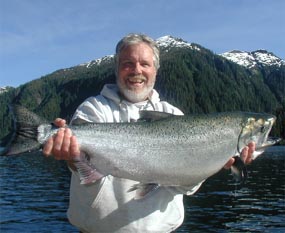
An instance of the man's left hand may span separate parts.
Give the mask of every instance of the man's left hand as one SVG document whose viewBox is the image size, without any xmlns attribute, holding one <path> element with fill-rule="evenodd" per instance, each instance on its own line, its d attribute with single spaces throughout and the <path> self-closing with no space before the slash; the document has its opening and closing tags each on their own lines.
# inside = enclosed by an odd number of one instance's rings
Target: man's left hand
<svg viewBox="0 0 285 233">
<path fill-rule="evenodd" d="M 242 151 L 241 155 L 241 159 L 243 160 L 245 164 L 250 164 L 252 161 L 252 156 L 255 150 L 255 144 L 254 142 L 250 142 Z M 230 169 L 230 168 L 233 164 L 236 161 L 234 160 L 236 159 L 232 158 L 225 164 L 224 168 L 226 169 Z"/>
</svg>

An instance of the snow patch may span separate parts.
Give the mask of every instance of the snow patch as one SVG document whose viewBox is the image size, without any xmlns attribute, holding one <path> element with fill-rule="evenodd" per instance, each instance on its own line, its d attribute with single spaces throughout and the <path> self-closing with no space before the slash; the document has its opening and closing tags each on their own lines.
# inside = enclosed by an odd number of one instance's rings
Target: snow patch
<svg viewBox="0 0 285 233">
<path fill-rule="evenodd" d="M 5 87 L 0 87 L 0 94 L 2 94 L 8 91 L 9 87 L 3 86 Z"/>
<path fill-rule="evenodd" d="M 83 63 L 78 66 L 86 66 L 84 67 L 89 68 L 94 65 L 100 65 L 105 62 L 110 62 L 114 57 L 114 55 L 109 55 L 105 56 L 101 58 L 94 60 L 84 63 Z"/>
<path fill-rule="evenodd" d="M 269 52 L 265 50 L 258 50 L 251 52 L 242 51 L 236 50 L 232 50 L 234 51 L 226 52 L 220 55 L 222 56 L 229 60 L 230 60 L 240 65 L 244 66 L 248 68 L 252 68 L 260 65 L 265 66 L 276 66 L 280 67 L 281 65 L 285 65 L 285 61 L 279 58 L 272 53 Z"/>
<path fill-rule="evenodd" d="M 168 35 L 166 36 L 164 36 L 157 39 L 156 42 L 159 48 L 160 47 L 166 48 L 170 47 L 187 48 L 188 48 L 200 51 L 200 48 L 185 41 L 181 39 L 172 37 L 173 36 Z"/>
</svg>

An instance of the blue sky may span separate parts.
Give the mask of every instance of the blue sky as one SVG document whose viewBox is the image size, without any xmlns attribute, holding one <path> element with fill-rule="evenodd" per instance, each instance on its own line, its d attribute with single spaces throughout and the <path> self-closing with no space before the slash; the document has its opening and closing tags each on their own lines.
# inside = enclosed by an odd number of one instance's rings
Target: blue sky
<svg viewBox="0 0 285 233">
<path fill-rule="evenodd" d="M 12 86 L 16 87 L 27 82 L 53 72 L 59 69 L 70 67 L 114 53 L 115 45 L 122 36 L 131 32 L 139 32 L 147 34 L 156 39 L 165 35 L 170 35 L 181 38 L 189 42 L 197 43 L 209 49 L 218 54 L 235 49 L 246 51 L 253 51 L 259 49 L 265 49 L 284 59 L 285 53 L 285 19 L 284 14 L 285 0 L 150 0 L 39 0 L 0 0 L 0 86 Z"/>
</svg>

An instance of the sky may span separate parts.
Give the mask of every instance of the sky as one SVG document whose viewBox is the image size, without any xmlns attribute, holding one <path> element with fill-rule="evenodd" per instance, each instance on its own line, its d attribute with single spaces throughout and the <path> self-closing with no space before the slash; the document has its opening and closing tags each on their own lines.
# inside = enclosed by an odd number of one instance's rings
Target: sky
<svg viewBox="0 0 285 233">
<path fill-rule="evenodd" d="M 285 54 L 285 19 L 284 14 L 285 0 L 142 0 L 15 0 L 0 0 L 0 87 L 11 86 L 16 87 L 60 69 L 70 67 L 113 54 L 117 42 L 125 35 L 132 32 L 146 34 L 156 39 L 162 36 L 169 35 L 180 38 L 190 43 L 196 43 L 218 54 L 236 49 L 249 52 L 259 49 L 266 49 L 284 60 Z"/>
</svg>

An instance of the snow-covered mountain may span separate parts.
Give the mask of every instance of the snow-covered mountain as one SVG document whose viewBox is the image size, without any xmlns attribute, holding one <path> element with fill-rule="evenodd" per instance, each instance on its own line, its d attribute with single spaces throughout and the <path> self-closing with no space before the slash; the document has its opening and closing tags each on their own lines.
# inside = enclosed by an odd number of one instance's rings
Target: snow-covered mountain
<svg viewBox="0 0 285 233">
<path fill-rule="evenodd" d="M 179 38 L 176 38 L 169 35 L 161 37 L 156 40 L 157 45 L 161 48 L 177 47 L 182 48 L 189 48 L 200 51 L 200 48 L 195 45 L 191 43 L 189 43 Z"/>
<path fill-rule="evenodd" d="M 165 52 L 168 52 L 169 48 L 174 48 L 172 47 L 181 48 L 189 48 L 191 49 L 200 51 L 200 48 L 194 44 L 190 43 L 187 42 L 182 39 L 173 37 L 169 35 L 165 36 L 164 36 L 157 39 L 156 42 L 159 48 L 164 49 Z M 114 55 L 108 55 L 101 58 L 84 63 L 83 63 L 78 66 L 84 66 L 88 68 L 89 68 L 94 65 L 101 65 L 102 63 L 106 63 L 110 62 L 114 59 Z"/>
<path fill-rule="evenodd" d="M 101 64 L 106 62 L 107 63 L 111 61 L 112 59 L 113 61 L 114 55 L 108 55 L 106 56 L 105 56 L 101 58 L 94 60 L 92 60 L 92 61 L 81 64 L 78 66 L 87 66 L 85 67 L 89 68 L 94 65 L 101 65 Z"/>
<path fill-rule="evenodd" d="M 272 53 L 265 50 L 258 50 L 251 52 L 242 51 L 238 50 L 234 50 L 232 51 L 219 54 L 223 57 L 227 59 L 245 67 L 250 68 L 265 66 L 278 66 L 285 65 L 285 61 L 276 56 Z M 157 39 L 156 42 L 161 50 L 164 52 L 169 52 L 171 48 L 179 48 L 192 49 L 197 51 L 201 51 L 200 47 L 193 43 L 189 43 L 181 38 L 176 38 L 170 35 L 166 35 Z M 114 60 L 114 55 L 107 55 L 107 56 L 78 65 L 80 66 L 90 68 L 95 65 L 101 65 L 105 63 L 109 63 Z"/>
<path fill-rule="evenodd" d="M 0 87 L 0 94 L 2 94 L 8 91 L 9 87 Z"/>
<path fill-rule="evenodd" d="M 232 50 L 234 51 L 227 52 L 220 54 L 222 56 L 229 60 L 230 60 L 240 65 L 244 66 L 248 68 L 252 68 L 260 66 L 278 66 L 285 65 L 285 61 L 276 56 L 272 53 L 265 50 L 258 50 L 251 52 L 242 51 L 236 50 Z"/>
<path fill-rule="evenodd" d="M 230 52 L 226 52 L 220 55 L 227 59 L 232 61 L 240 65 L 244 66 L 248 68 L 251 68 L 259 66 L 278 66 L 285 65 L 285 61 L 281 59 L 272 53 L 265 50 L 258 50 L 251 52 L 247 52 L 236 50 L 234 50 Z M 192 43 L 187 42 L 182 39 L 173 37 L 169 35 L 158 38 L 156 41 L 158 45 L 160 48 L 164 48 L 166 52 L 167 52 L 169 48 L 177 47 L 178 48 L 190 48 L 194 50 L 200 51 L 201 49 L 196 45 Z"/>
</svg>

